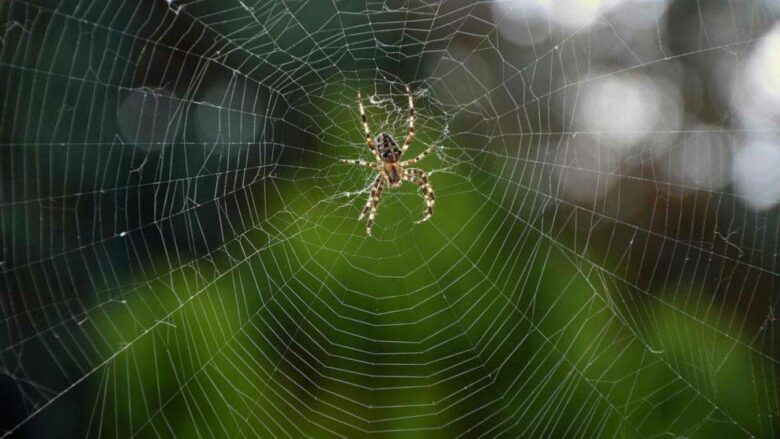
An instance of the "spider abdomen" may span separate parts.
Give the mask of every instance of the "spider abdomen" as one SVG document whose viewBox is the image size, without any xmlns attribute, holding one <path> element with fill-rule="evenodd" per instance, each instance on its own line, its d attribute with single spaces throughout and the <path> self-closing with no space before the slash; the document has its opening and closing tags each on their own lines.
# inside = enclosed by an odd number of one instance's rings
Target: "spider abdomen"
<svg viewBox="0 0 780 439">
<path fill-rule="evenodd" d="M 391 135 L 383 132 L 378 135 L 376 141 L 382 161 L 393 163 L 399 161 L 401 154 L 401 149 Z"/>
</svg>

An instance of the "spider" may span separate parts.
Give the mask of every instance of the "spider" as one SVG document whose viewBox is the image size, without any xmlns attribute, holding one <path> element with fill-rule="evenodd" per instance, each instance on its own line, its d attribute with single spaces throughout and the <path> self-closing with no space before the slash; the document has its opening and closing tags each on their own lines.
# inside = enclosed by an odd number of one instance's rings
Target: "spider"
<svg viewBox="0 0 780 439">
<path fill-rule="evenodd" d="M 377 162 L 368 162 L 360 160 L 340 160 L 345 163 L 368 167 L 379 172 L 371 187 L 371 193 L 358 219 L 362 220 L 368 214 L 366 232 L 370 237 L 381 195 L 385 184 L 392 188 L 401 186 L 404 180 L 420 186 L 425 202 L 424 217 L 414 223 L 418 224 L 427 221 L 432 217 L 435 200 L 434 192 L 428 180 L 428 176 L 422 169 L 409 167 L 434 152 L 437 146 L 431 146 L 414 158 L 404 161 L 399 161 L 413 141 L 415 134 L 414 124 L 415 112 L 410 90 L 407 85 L 405 88 L 409 103 L 408 132 L 404 143 L 401 148 L 391 135 L 385 132 L 380 133 L 374 142 L 371 136 L 364 108 L 360 91 L 358 91 L 358 103 L 366 142 Z"/>
</svg>

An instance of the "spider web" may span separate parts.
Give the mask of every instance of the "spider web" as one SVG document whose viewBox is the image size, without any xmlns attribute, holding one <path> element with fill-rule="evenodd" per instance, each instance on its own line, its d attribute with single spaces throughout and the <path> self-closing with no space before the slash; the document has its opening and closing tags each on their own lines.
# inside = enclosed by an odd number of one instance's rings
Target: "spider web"
<svg viewBox="0 0 780 439">
<path fill-rule="evenodd" d="M 778 433 L 778 218 L 780 147 L 777 141 L 779 87 L 777 2 L 769 0 L 670 2 L 660 0 L 450 1 L 8 1 L 0 3 L 0 201 L 1 273 L 0 391 L 3 436 L 409 436 L 679 436 L 776 437 Z M 355 92 L 363 91 L 372 132 L 405 136 L 405 83 L 413 89 L 418 137 L 407 156 L 439 144 L 442 150 L 418 164 L 429 173 L 438 199 L 433 219 L 419 226 L 424 200 L 413 185 L 383 192 L 372 238 L 357 219 L 374 176 L 370 170 L 341 164 L 338 159 L 371 159 L 360 128 Z"/>
</svg>

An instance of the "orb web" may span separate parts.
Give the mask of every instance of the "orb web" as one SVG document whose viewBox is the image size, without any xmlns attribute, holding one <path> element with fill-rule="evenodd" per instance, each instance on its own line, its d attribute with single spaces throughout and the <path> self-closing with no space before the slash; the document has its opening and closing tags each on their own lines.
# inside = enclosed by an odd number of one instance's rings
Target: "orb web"
<svg viewBox="0 0 780 439">
<path fill-rule="evenodd" d="M 364 437 L 414 434 L 447 437 L 726 435 L 764 437 L 777 436 L 778 201 L 777 78 L 778 4 L 772 0 L 685 2 L 635 0 L 314 2 L 310 1 L 9 1 L 0 4 L 0 234 L 2 238 L 0 364 L 4 435 L 151 436 Z M 415 98 L 417 136 L 408 158 L 435 144 L 442 148 L 416 165 L 428 172 L 438 199 L 432 221 L 416 226 L 425 204 L 413 184 L 383 192 L 372 238 L 357 217 L 369 193 L 374 171 L 344 164 L 339 159 L 372 159 L 361 130 L 356 95 L 362 92 L 372 133 L 389 132 L 398 140 L 406 134 L 406 84 Z"/>
</svg>

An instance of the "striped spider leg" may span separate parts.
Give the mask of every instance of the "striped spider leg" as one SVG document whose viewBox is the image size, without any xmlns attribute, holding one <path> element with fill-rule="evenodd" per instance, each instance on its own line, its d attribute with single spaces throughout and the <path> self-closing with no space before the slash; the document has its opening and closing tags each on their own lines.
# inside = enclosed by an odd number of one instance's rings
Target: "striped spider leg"
<svg viewBox="0 0 780 439">
<path fill-rule="evenodd" d="M 377 161 L 381 161 L 381 158 L 377 150 L 376 145 L 371 135 L 368 123 L 367 118 L 362 100 L 361 92 L 358 89 L 358 101 L 359 109 L 361 117 L 361 122 L 364 130 L 365 138 L 367 144 L 372 152 L 374 156 Z"/>
<path fill-rule="evenodd" d="M 408 181 L 420 186 L 425 202 L 424 217 L 414 223 L 419 224 L 428 221 L 432 216 L 435 203 L 435 195 L 432 187 L 428 179 L 428 175 L 422 169 L 416 168 L 408 168 L 404 170 L 404 180 Z"/>
<path fill-rule="evenodd" d="M 374 223 L 380 198 L 385 182 L 385 177 L 381 172 L 374 181 L 371 187 L 371 193 L 358 219 L 362 220 L 368 213 L 368 217 L 366 231 L 368 236 L 371 236 L 372 227 Z"/>
<path fill-rule="evenodd" d="M 415 164 L 431 154 L 436 150 L 437 146 L 434 145 L 429 147 L 424 151 L 417 156 L 409 160 L 404 161 L 400 163 L 402 167 L 409 166 Z"/>
<path fill-rule="evenodd" d="M 414 125 L 415 117 L 415 113 L 413 101 L 409 87 L 405 85 L 406 94 L 408 98 L 409 111 L 408 122 L 408 133 L 404 144 L 401 150 L 401 155 L 403 155 L 409 147 L 413 141 L 415 136 L 415 130 Z"/>
</svg>

